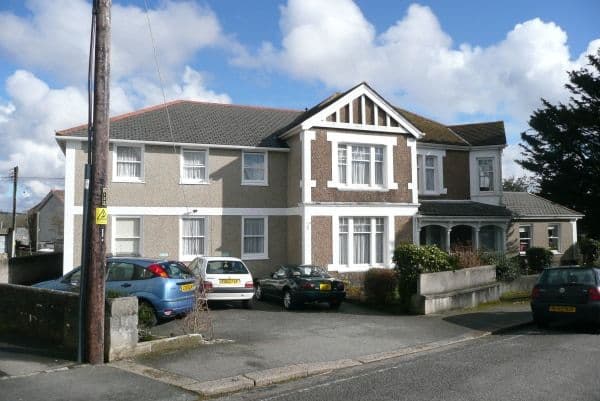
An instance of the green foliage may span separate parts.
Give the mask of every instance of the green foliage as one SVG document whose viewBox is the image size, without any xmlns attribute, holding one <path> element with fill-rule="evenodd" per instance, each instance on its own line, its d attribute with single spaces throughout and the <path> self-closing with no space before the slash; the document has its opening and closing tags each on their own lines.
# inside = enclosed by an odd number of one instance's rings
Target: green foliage
<svg viewBox="0 0 600 401">
<path fill-rule="evenodd" d="M 517 177 L 511 176 L 503 180 L 503 191 L 514 192 L 527 192 L 535 187 L 535 181 L 530 177 L 525 176 Z"/>
<path fill-rule="evenodd" d="M 521 275 L 522 267 L 521 258 L 518 256 L 508 257 L 503 253 L 487 252 L 481 254 L 480 257 L 483 263 L 487 265 L 496 265 L 496 276 L 498 281 L 510 282 L 515 280 Z"/>
<path fill-rule="evenodd" d="M 565 87 L 572 93 L 568 104 L 560 103 L 556 105 L 542 99 L 543 106 L 532 114 L 529 121 L 531 129 L 521 134 L 524 159 L 518 161 L 524 168 L 534 173 L 539 186 L 540 195 L 558 203 L 583 213 L 585 217 L 581 220 L 581 230 L 595 238 L 600 238 L 600 197 L 600 110 L 600 49 L 597 54 L 588 56 L 589 63 L 586 68 L 569 72 L 570 82 Z"/>
<path fill-rule="evenodd" d="M 128 294 L 115 290 L 107 290 L 106 293 L 106 298 L 109 299 L 125 297 L 129 296 Z"/>
<path fill-rule="evenodd" d="M 364 289 L 367 302 L 377 305 L 385 305 L 390 303 L 397 298 L 397 277 L 394 271 L 390 269 L 380 268 L 372 268 L 366 272 L 364 280 Z"/>
<path fill-rule="evenodd" d="M 582 264 L 588 266 L 593 265 L 597 261 L 600 256 L 600 241 L 595 240 L 590 238 L 584 238 L 578 243 L 582 258 Z"/>
<path fill-rule="evenodd" d="M 527 265 L 530 270 L 536 273 L 541 272 L 545 268 L 550 266 L 552 262 L 553 256 L 552 252 L 546 248 L 536 247 L 532 247 L 526 250 L 526 255 Z"/>
<path fill-rule="evenodd" d="M 409 304 L 411 295 L 416 293 L 418 278 L 421 273 L 427 273 L 451 270 L 455 269 L 457 262 L 456 258 L 452 258 L 446 253 L 437 247 L 431 245 L 419 246 L 412 244 L 401 244 L 394 252 L 395 269 L 398 275 L 398 291 L 402 301 L 405 306 Z"/>
</svg>

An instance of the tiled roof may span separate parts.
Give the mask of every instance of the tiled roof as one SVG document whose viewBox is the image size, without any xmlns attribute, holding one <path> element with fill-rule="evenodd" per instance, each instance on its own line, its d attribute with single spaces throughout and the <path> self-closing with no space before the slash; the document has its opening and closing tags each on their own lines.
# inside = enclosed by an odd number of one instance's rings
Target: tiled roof
<svg viewBox="0 0 600 401">
<path fill-rule="evenodd" d="M 164 105 L 149 108 L 117 117 L 111 118 L 110 135 L 112 139 L 160 142 L 193 143 L 260 147 L 286 147 L 285 142 L 279 139 L 275 132 L 291 122 L 303 112 L 299 111 L 224 104 L 189 101 L 178 101 L 167 104 L 168 111 L 173 127 L 173 138 L 170 138 L 168 120 L 166 116 L 166 109 Z M 60 136 L 86 136 L 86 125 L 56 133 Z"/>
<path fill-rule="evenodd" d="M 503 192 L 503 202 L 516 218 L 521 217 L 545 217 L 549 216 L 554 217 L 582 217 L 583 214 L 553 202 L 537 195 L 525 192 Z"/>
<path fill-rule="evenodd" d="M 506 139 L 504 125 L 503 121 L 497 121 L 495 122 L 479 123 L 456 125 L 447 126 L 448 128 L 458 134 L 473 146 L 506 145 Z"/>
<path fill-rule="evenodd" d="M 420 214 L 426 216 L 462 217 L 511 217 L 511 212 L 502 206 L 497 206 L 471 201 L 460 201 L 422 200 L 419 209 Z"/>
<path fill-rule="evenodd" d="M 413 125 L 426 135 L 419 139 L 419 142 L 445 144 L 461 146 L 468 146 L 469 144 L 462 138 L 451 130 L 446 126 L 433 120 L 424 117 L 400 108 L 396 108 L 396 110 Z"/>
</svg>

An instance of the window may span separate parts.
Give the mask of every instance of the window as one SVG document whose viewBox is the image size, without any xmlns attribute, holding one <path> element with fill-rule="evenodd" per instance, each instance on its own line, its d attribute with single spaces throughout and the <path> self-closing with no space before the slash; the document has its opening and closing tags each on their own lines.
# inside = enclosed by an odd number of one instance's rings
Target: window
<svg viewBox="0 0 600 401">
<path fill-rule="evenodd" d="M 531 226 L 519 226 L 519 251 L 522 253 L 526 252 L 531 246 Z"/>
<path fill-rule="evenodd" d="M 384 147 L 364 145 L 338 144 L 338 180 L 339 184 L 373 187 L 377 186 L 381 188 L 384 184 L 385 173 L 385 166 Z"/>
<path fill-rule="evenodd" d="M 437 157 L 435 156 L 425 156 L 425 187 L 426 191 L 435 191 L 435 185 Z"/>
<path fill-rule="evenodd" d="M 548 248 L 553 251 L 558 252 L 559 250 L 559 225 L 557 224 L 549 224 L 547 228 L 548 240 Z"/>
<path fill-rule="evenodd" d="M 113 169 L 113 181 L 139 182 L 143 180 L 143 146 L 127 146 L 115 145 Z"/>
<path fill-rule="evenodd" d="M 443 158 L 445 155 L 445 151 L 427 149 L 423 149 L 420 154 L 417 154 L 417 180 L 418 190 L 420 194 L 429 195 L 438 195 L 446 193 L 446 189 L 443 186 Z"/>
<path fill-rule="evenodd" d="M 385 263 L 386 256 L 385 239 L 385 218 L 381 217 L 340 217 L 338 222 L 339 242 L 339 264 L 347 266 L 352 265 L 381 265 Z"/>
<path fill-rule="evenodd" d="M 203 255 L 205 254 L 206 236 L 206 229 L 205 218 L 183 218 L 181 222 L 181 258 L 185 260 L 189 260 L 197 256 Z"/>
<path fill-rule="evenodd" d="M 138 256 L 142 253 L 140 252 L 141 234 L 141 218 L 137 217 L 115 217 L 114 240 L 114 253 L 118 256 Z"/>
<path fill-rule="evenodd" d="M 479 191 L 494 191 L 494 170 L 493 166 L 494 158 L 481 158 L 477 159 L 479 170 Z"/>
<path fill-rule="evenodd" d="M 267 174 L 268 176 L 267 167 L 267 152 L 243 152 L 242 163 L 242 184 L 247 185 L 268 185 Z"/>
<path fill-rule="evenodd" d="M 242 224 L 242 259 L 267 259 L 267 217 L 244 217 Z"/>
<path fill-rule="evenodd" d="M 207 150 L 182 150 L 182 157 L 181 182 L 187 184 L 208 183 L 207 155 Z"/>
</svg>

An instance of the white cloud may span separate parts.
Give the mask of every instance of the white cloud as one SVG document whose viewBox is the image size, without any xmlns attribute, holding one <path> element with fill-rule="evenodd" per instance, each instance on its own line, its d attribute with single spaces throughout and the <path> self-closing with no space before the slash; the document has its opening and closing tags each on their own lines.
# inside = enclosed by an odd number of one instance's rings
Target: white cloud
<svg viewBox="0 0 600 401">
<path fill-rule="evenodd" d="M 538 105 L 541 96 L 553 101 L 565 98 L 564 84 L 567 79 L 566 71 L 577 68 L 584 58 L 578 55 L 573 59 L 569 52 L 566 32 L 552 22 L 545 22 L 537 18 L 518 24 L 500 41 L 492 46 L 484 47 L 468 44 L 455 45 L 430 8 L 416 4 L 409 6 L 405 16 L 380 34 L 351 0 L 290 0 L 281 9 L 280 27 L 282 34 L 281 44 L 265 43 L 254 57 L 244 54 L 232 62 L 242 66 L 275 68 L 307 81 L 319 81 L 333 89 L 345 89 L 363 80 L 368 82 L 385 95 L 401 105 L 411 106 L 447 121 L 453 120 L 458 113 L 491 115 L 502 113 L 523 122 Z M 586 53 L 593 52 L 600 44 L 600 40 L 591 43 Z"/>
<path fill-rule="evenodd" d="M 515 161 L 523 158 L 521 154 L 522 150 L 518 144 L 511 144 L 506 147 L 503 152 L 503 156 L 502 160 L 503 164 L 502 169 L 502 174 L 503 178 L 529 176 L 531 176 L 531 172 L 524 169 Z"/>
</svg>

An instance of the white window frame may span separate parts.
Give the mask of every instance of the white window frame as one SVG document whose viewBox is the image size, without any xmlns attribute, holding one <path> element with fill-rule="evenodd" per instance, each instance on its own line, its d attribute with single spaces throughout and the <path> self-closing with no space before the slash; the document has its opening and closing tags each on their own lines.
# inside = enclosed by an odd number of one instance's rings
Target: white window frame
<svg viewBox="0 0 600 401">
<path fill-rule="evenodd" d="M 144 228 L 143 217 L 138 215 L 119 215 L 117 216 L 112 216 L 112 220 L 111 223 L 112 227 L 111 232 L 111 252 L 116 256 L 121 256 L 116 252 L 117 234 L 117 220 L 122 219 L 137 219 L 139 222 L 139 230 L 140 234 L 139 237 L 129 237 L 132 238 L 138 238 L 139 249 L 138 250 L 138 255 L 143 256 L 143 238 Z"/>
<path fill-rule="evenodd" d="M 430 149 L 417 149 L 417 182 L 419 195 L 438 195 L 447 194 L 447 188 L 444 188 L 444 181 L 443 177 L 444 173 L 443 166 L 443 158 L 446 157 L 446 150 Z M 434 190 L 427 190 L 426 185 L 426 169 L 431 169 L 431 167 L 426 167 L 426 157 L 434 157 L 435 162 L 433 167 L 434 171 Z"/>
<path fill-rule="evenodd" d="M 495 158 L 493 157 L 476 157 L 477 175 L 477 186 L 480 193 L 493 193 L 497 191 L 496 186 L 496 175 L 497 173 L 495 165 L 496 165 Z M 492 179 L 490 183 L 491 189 L 487 190 L 481 190 L 481 177 L 480 162 L 484 161 L 488 161 L 488 159 L 491 163 L 492 171 Z"/>
<path fill-rule="evenodd" d="M 195 258 L 201 256 L 206 256 L 208 245 L 209 238 L 208 235 L 209 230 L 208 229 L 209 220 L 207 216 L 182 216 L 179 220 L 179 261 L 191 261 Z M 204 238 L 204 248 L 201 254 L 196 255 L 192 255 L 184 254 L 183 237 L 183 228 L 184 220 L 200 220 L 200 219 L 204 220 L 204 232 L 202 236 L 199 236 Z"/>
<path fill-rule="evenodd" d="M 267 151 L 261 151 L 255 150 L 257 151 L 251 150 L 253 151 L 247 150 L 249 151 L 242 151 L 241 166 L 241 180 L 242 185 L 255 186 L 268 186 L 268 178 L 269 174 L 268 165 L 268 157 L 269 155 Z M 245 154 L 262 154 L 264 162 L 264 178 L 261 180 L 248 180 L 244 178 L 245 160 Z"/>
<path fill-rule="evenodd" d="M 398 189 L 398 184 L 394 182 L 393 157 L 393 147 L 398 145 L 398 140 L 396 136 L 387 136 L 356 134 L 345 133 L 337 132 L 327 132 L 327 141 L 331 142 L 331 172 L 332 180 L 327 182 L 327 187 L 341 190 L 360 191 L 386 191 Z M 366 146 L 370 147 L 370 177 L 369 184 L 352 184 L 352 153 L 351 149 L 352 145 L 359 146 Z M 375 147 L 383 147 L 383 185 L 375 185 Z M 338 153 L 339 145 L 347 145 L 346 168 L 346 183 L 340 183 L 339 178 Z"/>
<path fill-rule="evenodd" d="M 241 233 L 241 251 L 242 259 L 247 260 L 264 260 L 269 259 L 268 254 L 269 243 L 268 242 L 268 216 L 242 216 Z M 246 253 L 244 249 L 245 227 L 245 223 L 246 219 L 263 219 L 264 231 L 264 248 L 262 253 Z"/>
<path fill-rule="evenodd" d="M 339 231 L 340 219 L 343 218 L 347 219 L 348 223 L 347 240 L 347 250 L 348 254 L 346 256 L 348 263 L 343 265 L 341 263 L 341 255 L 339 255 L 339 251 L 336 253 L 337 259 L 334 263 L 341 267 L 339 270 L 346 269 L 355 271 L 360 270 L 365 270 L 372 267 L 387 267 L 386 260 L 390 257 L 386 257 L 387 248 L 386 243 L 388 236 L 388 216 L 340 216 L 335 218 L 336 232 L 338 236 L 338 241 L 335 241 L 339 250 Z M 353 263 L 354 259 L 354 218 L 366 218 L 370 219 L 370 230 L 369 234 L 370 238 L 369 263 L 363 264 L 357 264 Z M 383 258 L 383 262 L 376 262 L 377 254 L 377 249 L 376 240 L 377 234 L 376 219 L 381 218 L 384 220 L 383 242 L 383 247 L 384 253 Z"/>
<path fill-rule="evenodd" d="M 144 183 L 145 177 L 145 164 L 144 160 L 145 156 L 145 148 L 144 144 L 130 144 L 123 143 L 119 144 L 113 144 L 112 161 L 112 181 L 115 182 L 142 183 Z M 140 177 L 125 177 L 117 175 L 118 171 L 117 167 L 118 161 L 118 147 L 125 148 L 140 148 L 140 153 L 141 157 L 140 164 Z"/>
<path fill-rule="evenodd" d="M 180 184 L 186 184 L 205 185 L 209 183 L 209 149 L 205 148 L 182 148 L 180 152 Z M 204 177 L 200 179 L 193 179 L 185 178 L 185 159 L 184 152 L 205 152 L 205 166 L 204 164 L 205 172 Z"/>
<path fill-rule="evenodd" d="M 559 223 L 549 223 L 547 226 L 546 230 L 548 241 L 548 247 L 553 254 L 557 254 L 561 253 L 560 238 L 561 234 L 560 225 Z M 550 240 L 552 239 L 556 239 L 557 245 L 556 249 L 551 249 L 550 246 Z M 552 238 L 549 234 L 549 229 L 552 227 L 556 227 L 556 236 L 552 236 Z"/>
<path fill-rule="evenodd" d="M 522 238 L 524 239 L 528 239 L 529 241 L 529 245 L 527 249 L 531 248 L 533 245 L 533 225 L 525 224 L 521 224 L 517 227 L 519 227 L 519 252 L 522 256 L 526 254 L 526 249 L 525 251 L 521 251 L 520 242 L 521 244 L 521 230 L 520 232 L 521 227 L 525 227 L 528 228 L 529 232 L 529 237 Z"/>
</svg>

